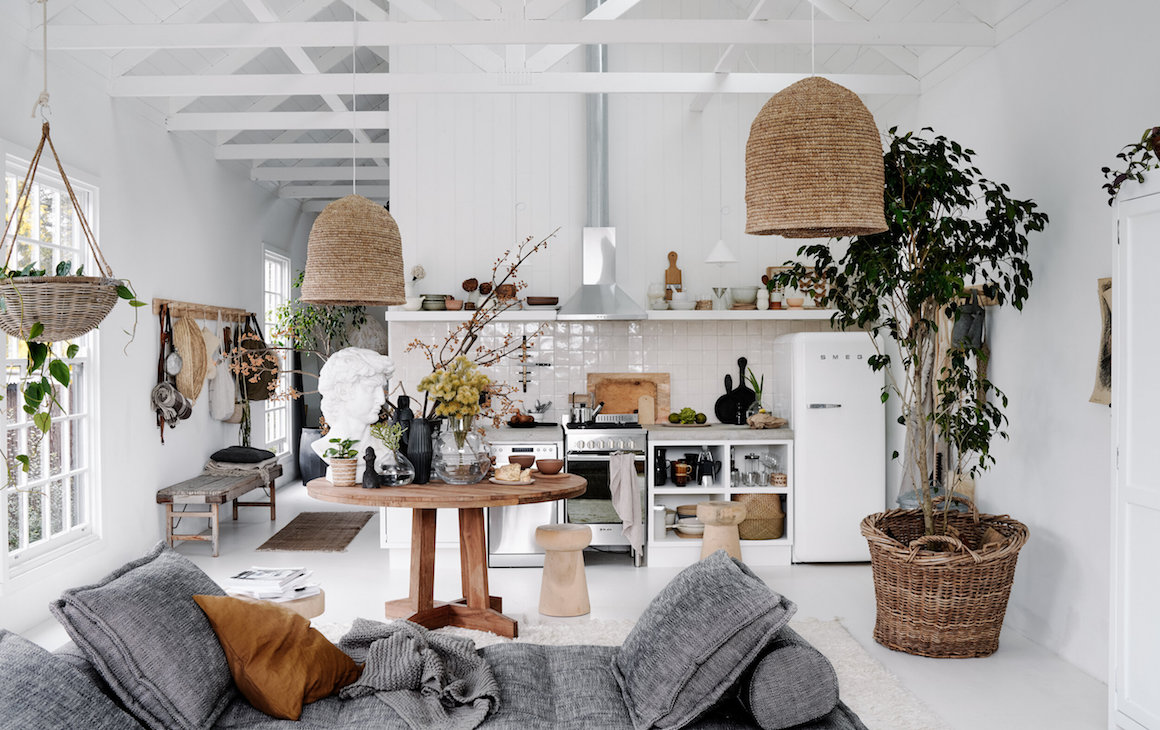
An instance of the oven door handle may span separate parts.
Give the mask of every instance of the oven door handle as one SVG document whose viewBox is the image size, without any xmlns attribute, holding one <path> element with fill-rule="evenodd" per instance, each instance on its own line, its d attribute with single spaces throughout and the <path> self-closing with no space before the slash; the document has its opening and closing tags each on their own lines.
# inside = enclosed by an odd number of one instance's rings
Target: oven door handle
<svg viewBox="0 0 1160 730">
<path fill-rule="evenodd" d="M 611 460 L 611 455 L 574 454 L 569 452 L 566 457 L 572 462 L 595 462 L 606 463 Z M 641 462 L 646 461 L 646 455 L 642 453 L 633 453 L 634 462 Z"/>
</svg>

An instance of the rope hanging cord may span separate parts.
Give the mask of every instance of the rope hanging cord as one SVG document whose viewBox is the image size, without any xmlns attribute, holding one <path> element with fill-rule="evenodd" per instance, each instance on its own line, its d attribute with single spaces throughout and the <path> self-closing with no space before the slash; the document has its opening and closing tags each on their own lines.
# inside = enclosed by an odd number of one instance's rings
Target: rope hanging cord
<svg viewBox="0 0 1160 730">
<path fill-rule="evenodd" d="M 35 0 L 42 5 L 42 30 L 43 50 L 42 54 L 43 66 L 43 88 L 35 103 L 30 116 L 35 118 L 37 110 L 41 110 L 42 120 L 46 113 L 52 113 L 49 104 L 48 79 L 48 52 L 47 31 L 48 27 L 47 8 L 47 0 Z"/>
<path fill-rule="evenodd" d="M 47 121 L 42 124 L 42 136 L 33 156 L 31 163 L 19 190 L 15 206 L 17 214 L 11 217 L 6 224 L 3 234 L 0 238 L 0 247 L 5 242 L 14 221 L 16 223 L 11 242 L 4 260 L 4 267 L 7 267 L 16 248 L 19 228 L 19 222 L 23 220 L 30 202 L 32 186 L 45 144 L 47 143 L 55 161 L 60 175 L 68 194 L 81 229 L 96 264 L 103 278 L 112 279 L 113 273 L 98 246 L 93 233 L 53 143 L 50 136 L 50 126 Z"/>
</svg>

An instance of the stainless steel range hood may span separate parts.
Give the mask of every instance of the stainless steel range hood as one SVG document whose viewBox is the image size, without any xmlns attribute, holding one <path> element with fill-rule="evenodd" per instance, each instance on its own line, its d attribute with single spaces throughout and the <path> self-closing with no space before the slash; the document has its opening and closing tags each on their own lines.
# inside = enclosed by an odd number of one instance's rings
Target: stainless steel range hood
<svg viewBox="0 0 1160 730">
<path fill-rule="evenodd" d="M 606 94 L 588 94 L 586 99 L 587 139 L 587 201 L 588 227 L 583 228 L 582 251 L 582 286 L 558 311 L 557 320 L 633 320 L 647 317 L 644 309 L 618 288 L 616 277 L 616 247 L 615 228 L 609 227 L 608 202 L 608 115 Z M 586 71 L 596 73 L 604 73 L 607 63 L 607 48 L 603 45 L 588 45 L 586 49 L 587 58 Z M 589 13 L 598 7 L 603 0 L 587 0 L 586 7 Z"/>
<path fill-rule="evenodd" d="M 645 319 L 645 310 L 618 287 L 615 276 L 616 264 L 615 227 L 587 227 L 583 229 L 582 252 L 582 284 L 579 290 L 562 305 L 557 315 L 558 320 L 628 320 Z"/>
</svg>

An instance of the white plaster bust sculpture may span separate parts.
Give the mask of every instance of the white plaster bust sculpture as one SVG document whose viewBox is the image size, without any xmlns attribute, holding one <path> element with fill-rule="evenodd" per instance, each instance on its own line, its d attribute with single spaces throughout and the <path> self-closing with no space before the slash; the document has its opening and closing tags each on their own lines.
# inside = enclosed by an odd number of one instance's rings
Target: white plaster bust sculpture
<svg viewBox="0 0 1160 730">
<path fill-rule="evenodd" d="M 349 347 L 335 352 L 321 368 L 318 387 L 321 398 L 321 410 L 330 430 L 325 436 L 313 443 L 312 448 L 321 457 L 327 448 L 334 446 L 329 439 L 354 439 L 359 465 L 357 479 L 361 479 L 363 468 L 363 455 L 367 446 L 376 446 L 377 442 L 371 436 L 369 427 L 378 420 L 380 410 L 386 399 L 386 387 L 394 371 L 393 361 L 388 357 L 368 349 Z"/>
</svg>

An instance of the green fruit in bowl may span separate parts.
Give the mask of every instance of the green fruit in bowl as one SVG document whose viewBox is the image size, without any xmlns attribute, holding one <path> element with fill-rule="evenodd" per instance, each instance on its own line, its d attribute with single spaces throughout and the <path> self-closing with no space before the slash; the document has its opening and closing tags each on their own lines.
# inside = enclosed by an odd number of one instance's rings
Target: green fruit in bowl
<svg viewBox="0 0 1160 730">
<path fill-rule="evenodd" d="M 680 423 L 681 419 L 679 413 L 670 413 L 668 418 L 669 422 L 675 424 Z"/>
<path fill-rule="evenodd" d="M 695 417 L 695 422 L 698 424 L 704 424 L 707 422 L 707 418 L 706 414 L 702 413 L 697 413 Z"/>
</svg>

